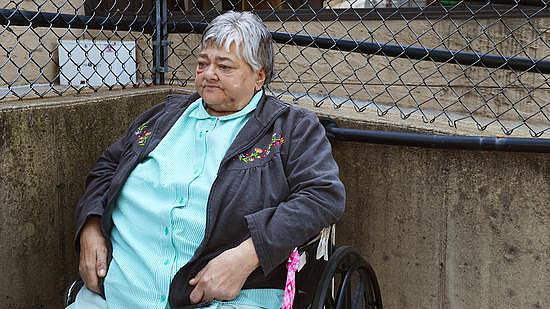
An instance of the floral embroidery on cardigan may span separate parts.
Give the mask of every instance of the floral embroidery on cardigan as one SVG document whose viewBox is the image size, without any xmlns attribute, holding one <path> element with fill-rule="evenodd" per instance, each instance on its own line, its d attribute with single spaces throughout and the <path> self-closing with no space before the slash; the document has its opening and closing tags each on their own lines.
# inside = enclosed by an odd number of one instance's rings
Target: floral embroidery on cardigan
<svg viewBox="0 0 550 309">
<path fill-rule="evenodd" d="M 138 127 L 134 133 L 137 137 L 138 145 L 143 147 L 146 143 L 151 134 L 151 130 L 150 132 L 148 128 L 147 130 L 148 124 L 148 122 L 145 122 Z"/>
<path fill-rule="evenodd" d="M 282 135 L 278 139 L 275 132 L 272 136 L 270 144 L 265 148 L 255 148 L 248 152 L 240 154 L 238 158 L 241 162 L 248 163 L 252 162 L 256 159 L 262 159 L 267 157 L 271 151 L 273 147 L 282 145 L 286 141 Z"/>
</svg>

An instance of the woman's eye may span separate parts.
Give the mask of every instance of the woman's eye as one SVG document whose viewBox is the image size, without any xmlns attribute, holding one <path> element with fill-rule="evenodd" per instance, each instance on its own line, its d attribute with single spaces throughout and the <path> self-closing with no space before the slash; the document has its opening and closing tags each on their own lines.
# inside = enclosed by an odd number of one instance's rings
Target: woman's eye
<svg viewBox="0 0 550 309">
<path fill-rule="evenodd" d="M 219 65 L 219 68 L 222 70 L 228 70 L 232 67 L 225 65 Z"/>
<path fill-rule="evenodd" d="M 198 62 L 198 66 L 197 64 L 198 69 L 202 69 L 206 68 L 207 64 L 203 62 Z"/>
</svg>

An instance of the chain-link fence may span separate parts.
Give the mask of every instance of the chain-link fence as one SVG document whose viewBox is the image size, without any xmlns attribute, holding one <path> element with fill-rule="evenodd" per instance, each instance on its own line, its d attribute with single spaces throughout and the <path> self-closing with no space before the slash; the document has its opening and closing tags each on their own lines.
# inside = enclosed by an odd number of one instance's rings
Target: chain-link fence
<svg viewBox="0 0 550 309">
<path fill-rule="evenodd" d="M 517 133 L 539 137 L 550 136 L 550 13 L 548 0 L 457 1 L 453 0 L 382 0 L 350 1 L 242 0 L 70 0 L 60 3 L 45 0 L 23 1 L 0 0 L 0 100 L 96 91 L 107 89 L 166 84 L 192 88 L 200 35 L 207 22 L 226 10 L 253 10 L 267 23 L 276 41 L 276 74 L 269 88 L 270 92 L 285 99 L 388 116 L 398 116 L 409 121 L 434 122 L 461 128 L 498 129 L 507 134 Z"/>
</svg>

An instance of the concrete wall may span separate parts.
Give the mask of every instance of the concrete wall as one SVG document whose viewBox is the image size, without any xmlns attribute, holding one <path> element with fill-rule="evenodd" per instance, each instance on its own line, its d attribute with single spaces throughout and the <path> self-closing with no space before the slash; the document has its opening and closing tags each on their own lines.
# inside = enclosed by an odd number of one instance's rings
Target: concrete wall
<svg viewBox="0 0 550 309">
<path fill-rule="evenodd" d="M 347 208 L 344 218 L 337 228 L 337 243 L 354 245 L 373 266 L 379 276 L 385 308 L 546 308 L 550 302 L 550 229 L 550 155 L 541 154 L 429 149 L 334 141 L 333 145 L 335 157 L 341 167 L 341 175 L 347 189 Z M 450 129 L 441 130 L 434 124 L 413 126 L 404 121 L 361 116 L 351 109 L 343 109 L 337 112 L 316 108 L 318 115 L 335 119 L 340 127 L 367 129 L 421 132 L 439 134 L 467 134 L 466 132 Z"/>
<path fill-rule="evenodd" d="M 362 144 L 335 141 L 334 150 L 348 194 L 346 214 L 337 228 L 338 243 L 355 245 L 374 267 L 379 277 L 386 308 L 545 308 L 550 301 L 550 209 L 550 157 L 545 154 L 509 153 L 438 150 Z M 60 308 L 63 290 L 75 276 L 77 259 L 73 248 L 74 206 L 82 191 L 85 177 L 101 150 L 123 131 L 135 116 L 176 89 L 164 88 L 150 88 L 121 92 L 112 92 L 110 96 L 84 96 L 57 101 L 29 101 L 0 104 L 0 268 L 3 274 L 0 284 L 0 308 Z M 345 109 L 334 111 L 329 108 L 315 108 L 316 113 L 336 119 L 340 126 L 349 127 L 433 132 L 436 128 L 425 125 L 414 127 L 370 115 L 361 115 Z"/>
<path fill-rule="evenodd" d="M 74 230 L 74 205 L 83 191 L 84 181 L 88 171 L 104 148 L 110 144 L 116 136 L 120 135 L 134 118 L 142 111 L 161 100 L 169 90 L 162 88 L 121 93 L 113 92 L 110 97 L 83 96 L 69 101 L 39 101 L 11 104 L 0 104 L 0 267 L 2 274 L 0 281 L 0 308 L 61 308 L 63 292 L 70 281 L 76 278 L 76 257 L 73 244 Z"/>
<path fill-rule="evenodd" d="M 341 142 L 336 142 L 334 146 L 336 159 L 340 164 L 348 195 L 346 215 L 337 230 L 338 243 L 354 244 L 374 267 L 378 275 L 386 308 L 545 308 L 550 302 L 550 210 L 550 157 L 546 154 L 507 153 L 426 149 Z M 343 120 L 338 123 L 343 127 L 372 128 L 368 124 Z"/>
</svg>

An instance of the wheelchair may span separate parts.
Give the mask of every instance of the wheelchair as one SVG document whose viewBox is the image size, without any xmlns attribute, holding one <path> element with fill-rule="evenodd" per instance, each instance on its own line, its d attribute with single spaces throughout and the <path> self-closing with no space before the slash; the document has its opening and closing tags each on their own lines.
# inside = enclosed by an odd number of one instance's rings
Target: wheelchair
<svg viewBox="0 0 550 309">
<path fill-rule="evenodd" d="M 298 309 L 383 309 L 382 299 L 378 282 L 375 272 L 369 263 L 361 257 L 355 249 L 349 246 L 335 246 L 334 239 L 334 227 L 331 227 L 327 237 L 325 231 L 307 243 L 298 248 L 298 252 L 307 260 L 303 268 L 296 273 L 296 289 L 293 308 Z M 84 285 L 82 280 L 78 279 L 69 286 L 65 294 L 65 307 L 74 302 L 79 291 Z M 318 255 L 321 250 L 326 250 L 328 261 Z"/>
</svg>

